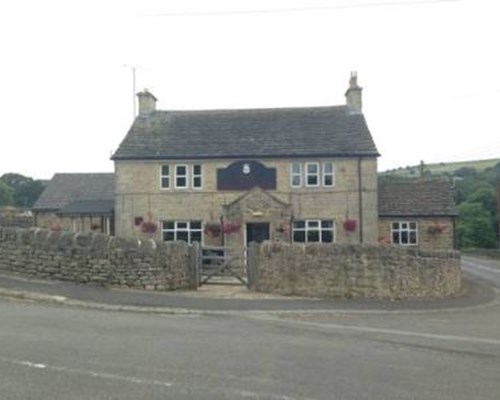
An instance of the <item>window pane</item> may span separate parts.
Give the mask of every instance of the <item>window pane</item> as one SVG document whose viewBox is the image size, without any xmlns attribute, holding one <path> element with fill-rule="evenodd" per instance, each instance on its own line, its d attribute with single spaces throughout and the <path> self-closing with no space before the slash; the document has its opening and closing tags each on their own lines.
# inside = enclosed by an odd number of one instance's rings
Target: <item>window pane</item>
<svg viewBox="0 0 500 400">
<path fill-rule="evenodd" d="M 400 233 L 401 239 L 400 243 L 403 244 L 408 244 L 408 233 L 407 231 L 403 231 Z"/>
<path fill-rule="evenodd" d="M 179 175 L 186 175 L 186 166 L 182 165 L 180 165 L 176 167 L 176 174 Z"/>
<path fill-rule="evenodd" d="M 176 182 L 176 186 L 179 187 L 185 187 L 187 186 L 186 182 L 186 178 L 184 177 L 177 177 Z"/>
<path fill-rule="evenodd" d="M 176 240 L 179 241 L 184 241 L 188 242 L 188 231 L 177 231 L 177 236 Z"/>
<path fill-rule="evenodd" d="M 293 174 L 300 174 L 301 168 L 300 169 L 300 164 L 298 163 L 294 163 L 292 164 L 291 165 L 291 170 Z"/>
<path fill-rule="evenodd" d="M 193 180 L 193 187 L 198 188 L 202 187 L 201 186 L 201 177 L 194 177 Z"/>
<path fill-rule="evenodd" d="M 328 163 L 324 163 L 324 172 L 328 174 L 334 173 L 333 172 L 333 164 L 330 162 L 326 162 Z"/>
<path fill-rule="evenodd" d="M 173 241 L 174 239 L 174 232 L 168 231 L 167 232 L 163 232 L 163 240 L 166 241 Z"/>
<path fill-rule="evenodd" d="M 398 230 L 399 228 L 399 223 L 395 222 L 396 223 L 392 223 L 392 229 L 394 230 Z"/>
<path fill-rule="evenodd" d="M 300 228 L 298 229 L 304 229 L 305 227 L 305 221 L 294 221 L 293 225 L 294 229 Z"/>
<path fill-rule="evenodd" d="M 333 221 L 325 220 L 320 222 L 322 223 L 321 224 L 322 228 L 333 228 Z"/>
<path fill-rule="evenodd" d="M 394 231 L 392 235 L 392 243 L 399 244 L 400 244 L 399 235 L 399 231 Z"/>
<path fill-rule="evenodd" d="M 192 221 L 190 225 L 191 229 L 197 229 L 201 230 L 201 221 Z"/>
<path fill-rule="evenodd" d="M 307 164 L 307 173 L 310 174 L 317 174 L 318 172 L 318 168 L 319 168 L 318 164 Z"/>
<path fill-rule="evenodd" d="M 307 184 L 310 186 L 317 186 L 318 184 L 318 177 L 315 175 L 308 175 L 307 180 Z"/>
<path fill-rule="evenodd" d="M 417 236 L 415 231 L 411 231 L 413 232 L 410 232 L 410 242 L 408 243 L 412 244 L 416 244 L 417 242 Z"/>
<path fill-rule="evenodd" d="M 333 232 L 329 230 L 323 230 L 321 233 L 321 241 L 325 243 L 333 242 Z"/>
<path fill-rule="evenodd" d="M 319 221 L 307 221 L 307 227 L 310 228 L 318 228 L 319 226 Z"/>
<path fill-rule="evenodd" d="M 193 168 L 193 174 L 196 175 L 201 175 L 201 165 L 194 165 Z"/>
<path fill-rule="evenodd" d="M 163 223 L 163 227 L 164 231 L 166 229 L 174 229 L 175 223 L 172 221 L 164 221 Z"/>
<path fill-rule="evenodd" d="M 161 180 L 161 187 L 164 188 L 169 188 L 169 183 L 170 181 L 168 177 L 163 177 Z"/>
<path fill-rule="evenodd" d="M 188 223 L 186 222 L 177 222 L 176 225 L 177 225 L 177 229 L 187 229 L 188 225 Z"/>
<path fill-rule="evenodd" d="M 324 186 L 333 186 L 333 176 L 331 175 L 325 175 L 324 178 Z"/>
<path fill-rule="evenodd" d="M 161 168 L 161 175 L 164 176 L 168 176 L 169 174 L 169 165 L 163 165 Z"/>
<path fill-rule="evenodd" d="M 192 231 L 191 234 L 191 239 L 190 243 L 196 242 L 201 243 L 201 231 Z"/>
<path fill-rule="evenodd" d="M 319 242 L 320 238 L 319 231 L 317 230 L 309 230 L 307 233 L 307 241 L 310 242 Z"/>
<path fill-rule="evenodd" d="M 293 241 L 296 242 L 301 242 L 301 243 L 305 242 L 305 231 L 294 231 L 293 234 Z"/>
<path fill-rule="evenodd" d="M 404 230 L 408 229 L 408 224 L 406 223 L 401 223 L 400 225 L 402 230 L 403 228 Z"/>
<path fill-rule="evenodd" d="M 410 229 L 411 229 L 415 230 L 417 227 L 417 226 L 416 222 L 411 222 L 410 225 Z"/>
<path fill-rule="evenodd" d="M 294 175 L 292 178 L 292 186 L 300 186 L 301 184 L 301 179 L 300 175 Z"/>
</svg>

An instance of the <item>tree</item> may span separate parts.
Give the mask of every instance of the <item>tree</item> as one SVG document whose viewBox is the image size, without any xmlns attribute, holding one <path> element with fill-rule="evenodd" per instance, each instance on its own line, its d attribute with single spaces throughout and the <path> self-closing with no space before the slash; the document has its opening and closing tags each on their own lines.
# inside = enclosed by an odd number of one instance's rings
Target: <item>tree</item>
<svg viewBox="0 0 500 400">
<path fill-rule="evenodd" d="M 12 204 L 18 207 L 31 207 L 37 200 L 44 188 L 42 182 L 19 174 L 9 173 L 0 177 L 0 181 L 8 185 L 12 190 Z"/>
<path fill-rule="evenodd" d="M 0 206 L 12 205 L 13 203 L 13 191 L 11 187 L 2 181 L 0 179 Z"/>
<path fill-rule="evenodd" d="M 496 233 L 491 218 L 490 213 L 484 208 L 482 204 L 475 202 L 465 202 L 458 207 L 459 219 L 457 230 L 460 248 L 496 248 Z"/>
</svg>

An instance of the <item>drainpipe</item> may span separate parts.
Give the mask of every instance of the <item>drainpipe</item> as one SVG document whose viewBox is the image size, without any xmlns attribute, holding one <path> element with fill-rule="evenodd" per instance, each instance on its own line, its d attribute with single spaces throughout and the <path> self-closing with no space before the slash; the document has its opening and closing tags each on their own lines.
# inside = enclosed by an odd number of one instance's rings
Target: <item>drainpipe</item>
<svg viewBox="0 0 500 400">
<path fill-rule="evenodd" d="M 358 159 L 358 193 L 359 215 L 359 238 L 360 244 L 363 244 L 364 239 L 363 238 L 363 207 L 362 200 L 363 202 L 362 187 L 362 173 L 361 169 L 362 159 L 360 156 Z"/>
</svg>

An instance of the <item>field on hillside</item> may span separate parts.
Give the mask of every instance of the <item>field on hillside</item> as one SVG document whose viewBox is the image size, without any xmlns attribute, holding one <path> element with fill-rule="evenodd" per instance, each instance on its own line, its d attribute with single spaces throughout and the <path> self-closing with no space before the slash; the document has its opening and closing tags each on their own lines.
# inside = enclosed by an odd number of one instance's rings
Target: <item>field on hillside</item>
<svg viewBox="0 0 500 400">
<path fill-rule="evenodd" d="M 500 158 L 496 159 L 482 160 L 473 161 L 453 162 L 444 163 L 446 162 L 431 164 L 424 164 L 423 169 L 424 175 L 439 175 L 447 173 L 451 173 L 462 168 L 474 168 L 477 172 L 483 171 L 488 168 L 494 167 L 498 163 L 500 163 Z M 394 175 L 404 177 L 415 177 L 420 176 L 421 167 L 419 164 L 415 166 L 401 167 L 399 168 L 380 172 L 380 175 Z"/>
</svg>

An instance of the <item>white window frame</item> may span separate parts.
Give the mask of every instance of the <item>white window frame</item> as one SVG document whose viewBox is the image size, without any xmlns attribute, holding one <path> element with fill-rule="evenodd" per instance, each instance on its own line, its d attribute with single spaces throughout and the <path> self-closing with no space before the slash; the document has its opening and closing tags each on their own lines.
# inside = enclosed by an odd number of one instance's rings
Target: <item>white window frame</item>
<svg viewBox="0 0 500 400">
<path fill-rule="evenodd" d="M 325 161 L 327 162 L 323 162 L 322 169 L 322 186 L 325 187 L 334 187 L 335 185 L 335 166 L 333 162 L 331 161 Z M 327 176 L 331 176 L 332 183 L 330 184 L 326 184 L 326 178 Z M 331 172 L 326 172 L 326 169 L 327 165 L 331 165 Z"/>
<path fill-rule="evenodd" d="M 187 189 L 189 186 L 189 166 L 186 164 L 177 164 L 175 165 L 174 176 L 174 180 L 175 188 L 178 189 Z M 179 186 L 178 183 L 178 178 L 184 178 L 185 180 L 185 186 Z M 178 168 L 180 167 L 184 167 L 185 169 L 185 174 L 181 175 L 178 174 Z"/>
<path fill-rule="evenodd" d="M 164 164 L 160 165 L 160 189 L 163 190 L 170 190 L 171 186 L 171 169 L 169 164 Z M 163 169 L 165 166 L 168 170 L 168 175 L 164 175 L 163 173 Z M 167 187 L 163 185 L 164 179 L 166 179 L 168 183 Z"/>
<path fill-rule="evenodd" d="M 418 223 L 415 221 L 391 221 L 391 243 L 395 245 L 406 246 L 418 246 Z M 403 243 L 403 234 L 406 234 L 407 239 L 407 243 Z M 394 241 L 394 235 L 396 232 L 398 235 L 398 242 Z M 414 243 L 412 240 L 412 232 L 414 235 Z M 394 227 L 397 223 L 397 228 Z"/>
<path fill-rule="evenodd" d="M 173 241 L 178 241 L 178 232 L 187 233 L 188 238 L 187 243 L 192 244 L 192 234 L 196 232 L 200 232 L 200 244 L 203 244 L 203 222 L 200 220 L 194 220 L 190 221 L 182 220 L 177 221 L 171 220 L 163 220 L 161 226 L 162 230 L 161 231 L 162 236 L 161 237 L 163 241 L 172 241 L 165 239 L 165 233 L 173 233 Z M 200 228 L 192 228 L 192 224 L 196 223 L 200 223 Z M 173 224 L 173 228 L 167 228 L 165 224 Z"/>
<path fill-rule="evenodd" d="M 308 187 L 319 187 L 321 183 L 321 170 L 320 163 L 318 162 L 306 162 L 305 165 L 305 169 L 304 173 L 305 179 L 305 186 Z M 317 180 L 317 184 L 309 184 L 308 178 L 311 176 L 316 176 Z M 313 174 L 309 173 L 308 168 L 308 167 L 312 165 L 316 166 L 317 173 Z"/>
<path fill-rule="evenodd" d="M 203 185 L 203 169 L 202 164 L 193 164 L 192 167 L 191 176 L 191 180 L 192 188 L 196 190 L 201 190 Z M 199 187 L 195 185 L 195 179 L 199 177 L 200 183 Z M 199 174 L 195 174 L 195 167 L 199 167 L 200 168 L 200 172 Z"/>
<path fill-rule="evenodd" d="M 292 241 L 295 243 L 335 243 L 336 237 L 336 225 L 334 220 L 297 220 L 292 222 Z M 314 231 L 318 232 L 319 241 L 308 241 L 308 231 Z M 323 242 L 322 237 L 322 231 L 331 231 L 332 241 L 330 242 Z M 294 240 L 295 231 L 304 232 L 304 242 Z M 294 225 L 297 223 L 301 223 L 304 222 L 304 227 L 298 228 Z M 323 222 L 327 222 L 331 223 L 331 227 L 323 227 Z"/>
<path fill-rule="evenodd" d="M 290 186 L 293 188 L 298 188 L 302 187 L 302 182 L 303 178 L 302 173 L 303 172 L 302 163 L 298 162 L 293 162 L 295 163 L 290 163 Z M 298 176 L 299 181 L 298 185 L 294 185 L 294 178 Z M 298 166 L 298 172 L 294 172 L 294 166 Z"/>
</svg>

